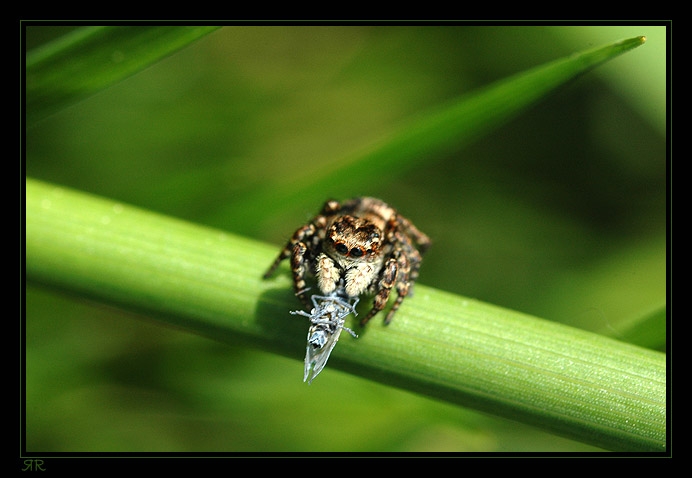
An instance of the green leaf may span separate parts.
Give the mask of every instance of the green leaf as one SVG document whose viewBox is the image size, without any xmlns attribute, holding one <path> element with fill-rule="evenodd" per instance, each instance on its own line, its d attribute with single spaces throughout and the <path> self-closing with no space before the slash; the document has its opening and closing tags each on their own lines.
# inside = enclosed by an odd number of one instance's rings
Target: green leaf
<svg viewBox="0 0 692 478">
<path fill-rule="evenodd" d="M 328 366 L 426 395 L 534 425 L 589 443 L 614 450 L 664 451 L 666 446 L 666 367 L 664 354 L 419 285 L 413 298 L 408 299 L 388 328 L 376 319 L 360 332 L 357 341 L 343 335 Z M 26 267 L 28 280 L 157 316 L 161 321 L 225 342 L 249 344 L 298 359 L 304 349 L 306 324 L 287 314 L 299 306 L 292 293 L 288 273 L 264 282 L 260 277 L 277 252 L 275 247 L 43 182 L 26 179 Z"/>
<path fill-rule="evenodd" d="M 647 347 L 657 350 L 665 350 L 666 346 L 666 305 L 646 315 L 639 320 L 632 324 L 623 332 L 616 336 L 620 339 L 640 346 Z"/>
<path fill-rule="evenodd" d="M 615 42 L 609 45 L 569 56 L 502 80 L 481 90 L 463 96 L 448 104 L 437 106 L 406 122 L 386 136 L 358 151 L 349 154 L 316 171 L 312 169 L 309 176 L 292 182 L 267 183 L 246 197 L 232 203 L 220 212 L 219 217 L 267 217 L 284 212 L 276 204 L 292 204 L 298 209 L 309 208 L 324 201 L 324 191 L 328 191 L 334 197 L 349 197 L 354 189 L 366 189 L 377 184 L 381 178 L 393 172 L 403 173 L 425 164 L 430 165 L 434 159 L 450 151 L 459 149 L 510 119 L 560 86 L 606 61 L 643 44 L 647 39 L 643 36 Z"/>
<path fill-rule="evenodd" d="M 115 27 L 82 27 L 67 35 L 27 53 L 26 58 L 26 112 L 27 124 L 32 124 L 48 115 L 77 102 L 145 68 L 191 43 L 219 27 L 119 26 Z"/>
</svg>

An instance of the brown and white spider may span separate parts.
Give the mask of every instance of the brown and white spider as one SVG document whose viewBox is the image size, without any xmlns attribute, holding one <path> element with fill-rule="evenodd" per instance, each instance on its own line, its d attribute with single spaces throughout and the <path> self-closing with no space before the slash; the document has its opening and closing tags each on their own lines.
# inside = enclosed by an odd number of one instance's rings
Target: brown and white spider
<svg viewBox="0 0 692 478">
<path fill-rule="evenodd" d="M 393 208 L 381 200 L 370 197 L 359 197 L 339 203 L 334 200 L 327 201 L 318 215 L 296 231 L 263 277 L 269 278 L 281 262 L 290 257 L 295 293 L 307 307 L 311 307 L 307 293 L 306 276 L 314 275 L 320 292 L 325 295 L 336 293 L 351 298 L 359 297 L 362 293 L 375 294 L 373 307 L 361 321 L 362 326 L 387 305 L 392 288 L 396 287 L 397 297 L 384 322 L 388 324 L 417 279 L 422 255 L 430 245 L 430 239 Z"/>
</svg>

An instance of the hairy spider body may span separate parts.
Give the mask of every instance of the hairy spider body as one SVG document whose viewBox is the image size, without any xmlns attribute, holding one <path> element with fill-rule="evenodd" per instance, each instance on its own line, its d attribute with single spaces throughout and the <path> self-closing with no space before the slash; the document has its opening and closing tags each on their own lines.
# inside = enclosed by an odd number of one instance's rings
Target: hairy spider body
<svg viewBox="0 0 692 478">
<path fill-rule="evenodd" d="M 422 253 L 430 246 L 430 239 L 393 208 L 379 199 L 368 197 L 362 197 L 340 202 L 331 199 L 325 203 L 320 213 L 294 233 L 264 276 L 268 278 L 283 260 L 290 258 L 295 293 L 309 309 L 310 301 L 306 294 L 307 290 L 306 277 L 314 275 L 320 292 L 325 295 L 337 292 L 354 299 L 364 293 L 375 295 L 372 309 L 361 321 L 362 326 L 387 305 L 392 289 L 396 289 L 397 297 L 385 320 L 385 324 L 389 323 L 418 276 Z"/>
</svg>

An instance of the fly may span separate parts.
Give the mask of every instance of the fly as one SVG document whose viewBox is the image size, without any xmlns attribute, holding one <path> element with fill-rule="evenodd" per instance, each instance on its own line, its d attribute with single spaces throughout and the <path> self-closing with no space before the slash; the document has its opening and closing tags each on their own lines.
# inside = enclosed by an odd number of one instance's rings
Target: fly
<svg viewBox="0 0 692 478">
<path fill-rule="evenodd" d="M 290 312 L 294 315 L 303 315 L 310 319 L 311 325 L 308 331 L 304 373 L 304 380 L 310 384 L 324 368 L 330 355 L 338 340 L 342 330 L 348 331 L 355 338 L 359 337 L 353 330 L 344 326 L 345 318 L 351 313 L 357 315 L 355 307 L 359 299 L 355 298 L 351 303 L 340 297 L 336 292 L 325 296 L 314 295 L 310 298 L 314 306 L 310 313 L 299 310 Z"/>
</svg>

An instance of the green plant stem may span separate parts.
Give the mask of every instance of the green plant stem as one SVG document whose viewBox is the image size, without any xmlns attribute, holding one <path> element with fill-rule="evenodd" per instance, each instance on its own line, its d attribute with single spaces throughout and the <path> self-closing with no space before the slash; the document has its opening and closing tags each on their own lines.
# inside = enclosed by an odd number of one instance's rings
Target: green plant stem
<svg viewBox="0 0 692 478">
<path fill-rule="evenodd" d="M 664 354 L 419 285 L 413 297 L 406 300 L 390 327 L 385 327 L 377 317 L 354 339 L 344 333 L 327 366 L 468 407 L 542 427 L 556 433 L 611 450 L 665 451 L 666 441 L 666 371 Z M 26 179 L 26 279 L 156 316 L 162 321 L 222 341 L 247 344 L 302 360 L 308 323 L 287 313 L 300 307 L 291 290 L 289 274 L 279 272 L 275 279 L 261 280 L 261 276 L 280 248 L 271 246 L 32 179 Z M 302 364 L 296 367 L 296 381 L 302 380 Z"/>
</svg>

